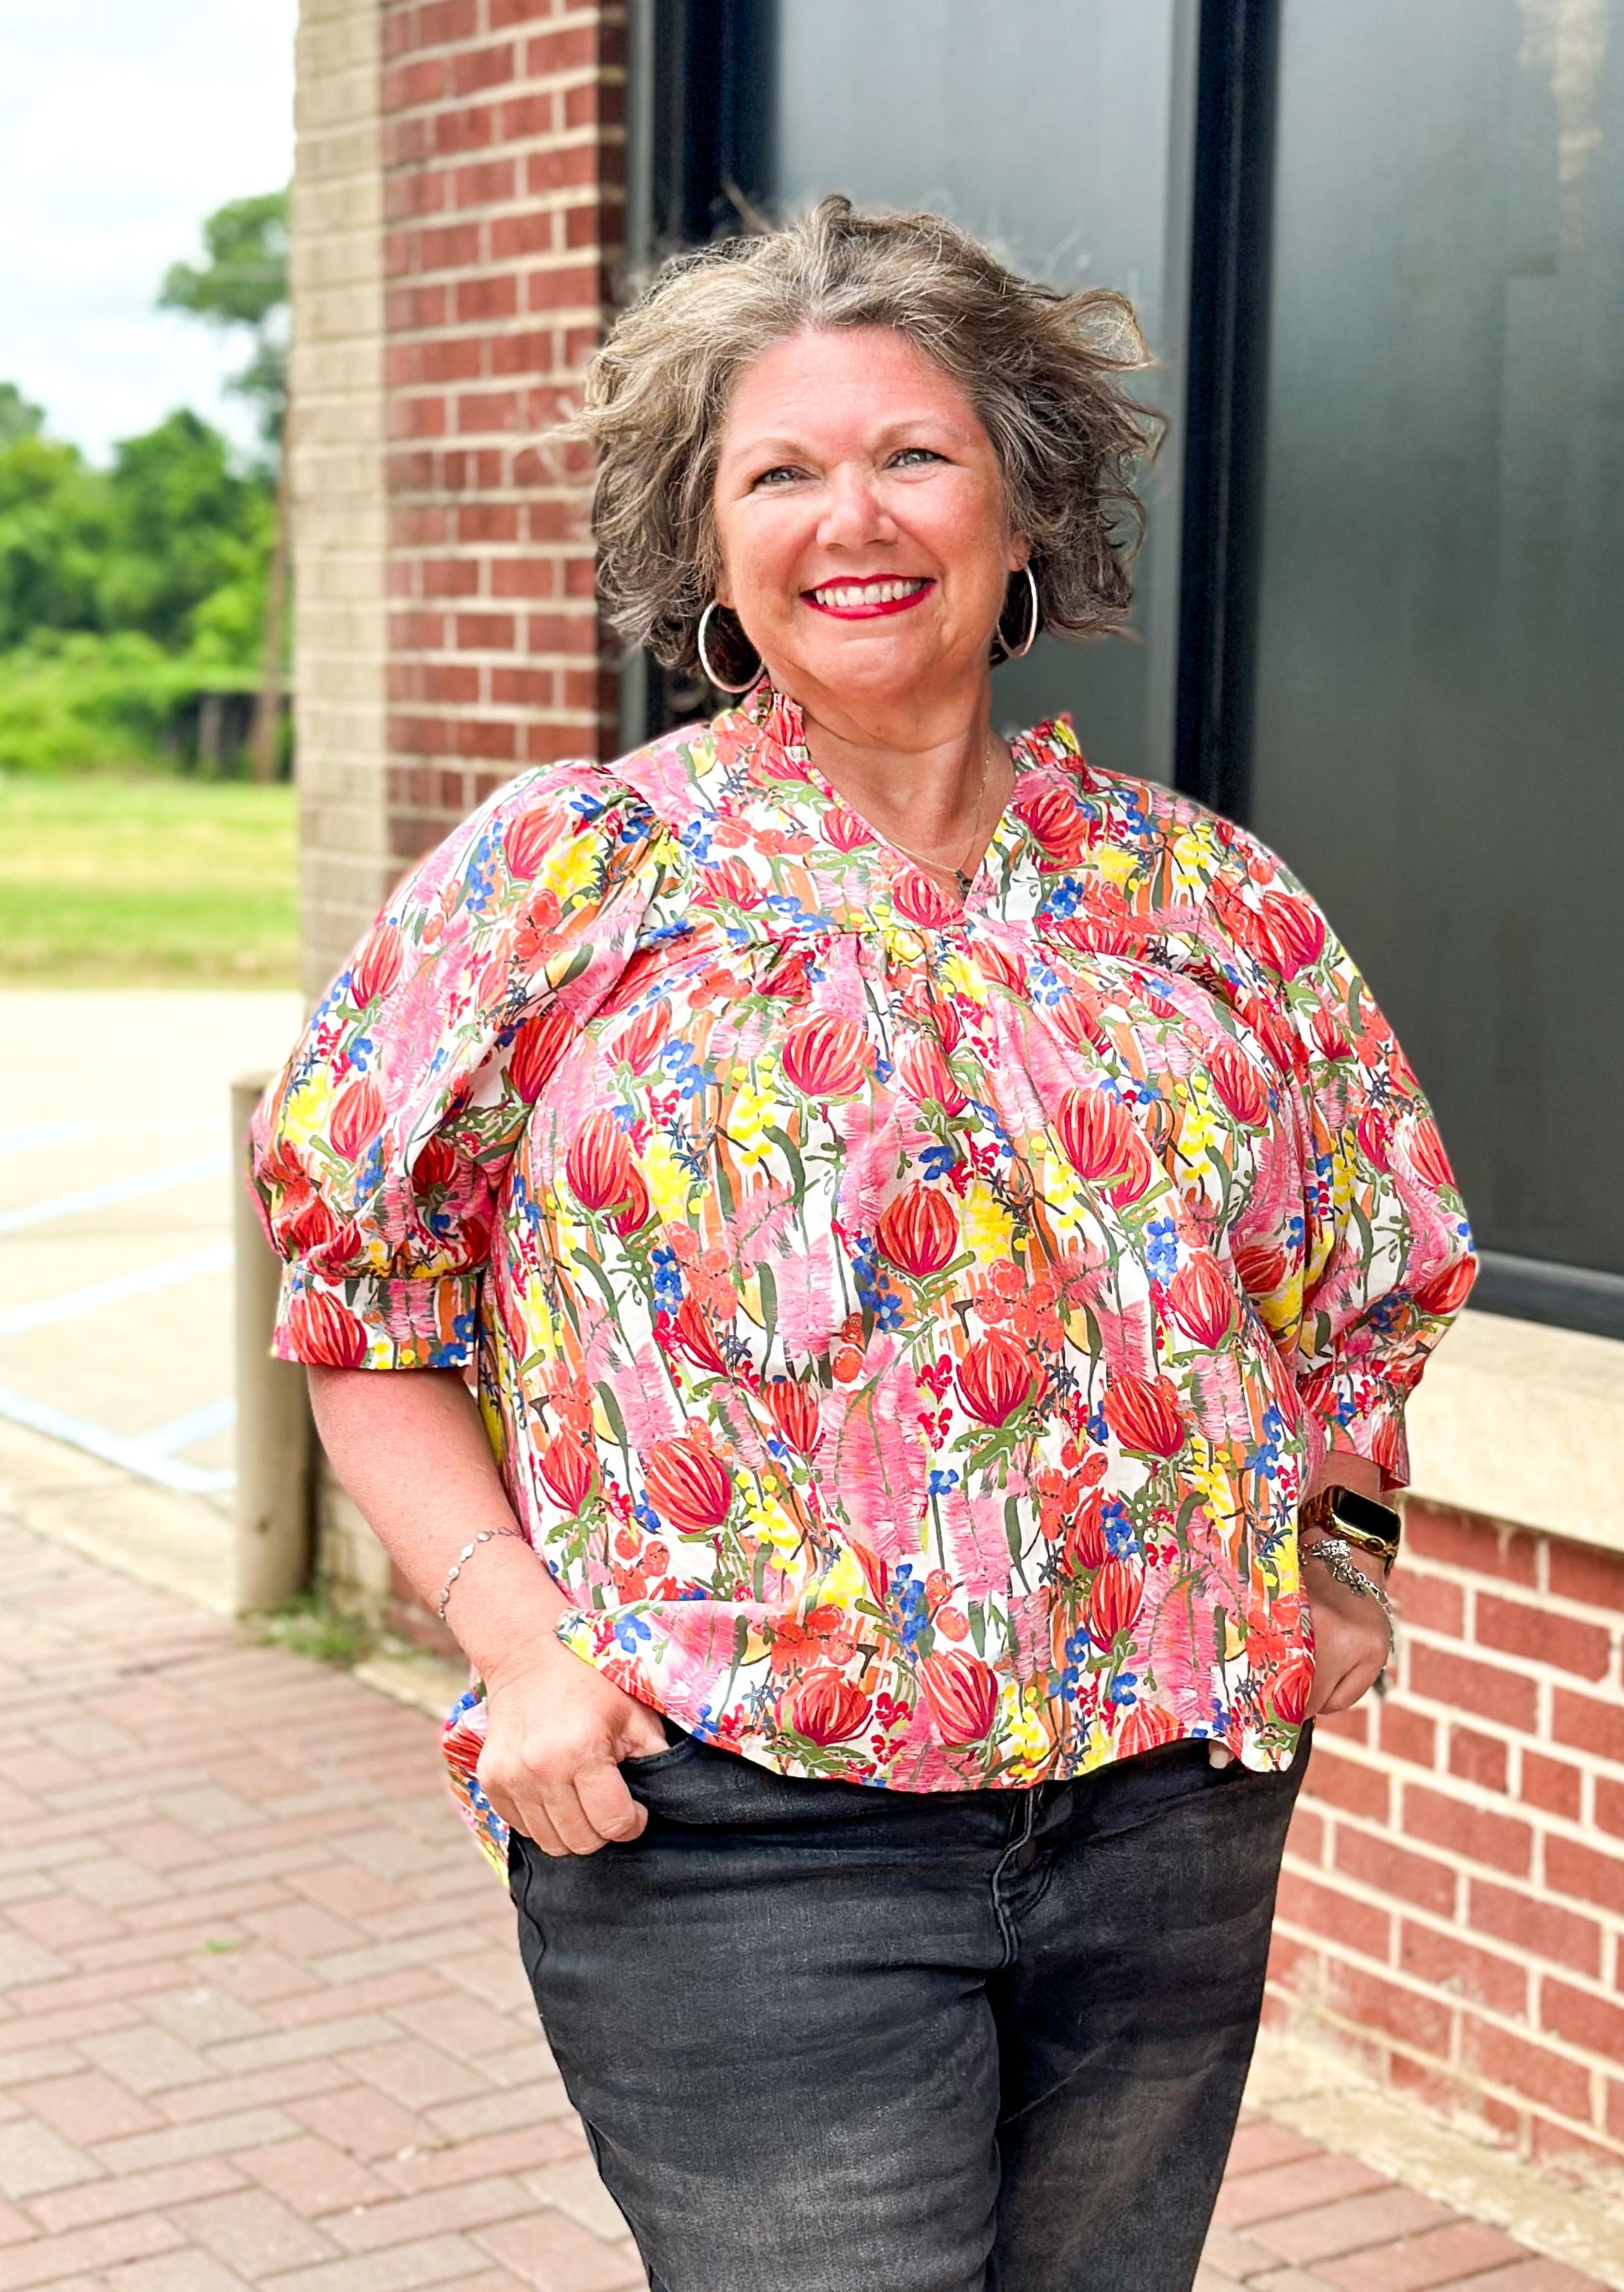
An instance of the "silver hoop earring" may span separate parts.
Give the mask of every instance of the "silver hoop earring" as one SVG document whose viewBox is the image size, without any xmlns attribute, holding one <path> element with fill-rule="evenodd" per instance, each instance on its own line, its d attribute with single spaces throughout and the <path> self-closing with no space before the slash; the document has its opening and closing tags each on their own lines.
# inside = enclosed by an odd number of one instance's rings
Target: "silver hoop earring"
<svg viewBox="0 0 1624 2292">
<path fill-rule="evenodd" d="M 742 684 L 729 683 L 715 673 L 707 651 L 707 630 L 712 614 L 716 610 L 718 600 L 712 600 L 704 609 L 698 628 L 696 642 L 700 665 L 707 680 L 715 690 L 736 697 L 750 691 L 761 680 L 763 666 L 758 658 L 758 666 L 753 674 Z"/>
<path fill-rule="evenodd" d="M 1030 613 L 1028 629 L 1023 641 L 1018 647 L 1011 646 L 1002 635 L 1001 620 L 998 634 L 1006 661 L 1023 658 L 1030 650 L 1040 628 L 1041 609 L 1035 576 L 1030 561 L 1022 568 L 1029 585 Z"/>
</svg>

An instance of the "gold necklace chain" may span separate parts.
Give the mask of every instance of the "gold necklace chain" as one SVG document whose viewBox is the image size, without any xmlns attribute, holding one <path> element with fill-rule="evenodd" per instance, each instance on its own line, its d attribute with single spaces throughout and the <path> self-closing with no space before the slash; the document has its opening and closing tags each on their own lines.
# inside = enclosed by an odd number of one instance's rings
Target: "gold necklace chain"
<svg viewBox="0 0 1624 2292">
<path fill-rule="evenodd" d="M 943 860 L 929 859 L 901 842 L 900 838 L 887 832 L 885 839 L 897 850 L 917 864 L 930 868 L 945 869 L 952 874 L 961 897 L 967 897 L 974 886 L 974 874 Z M 984 747 L 982 769 L 972 831 L 972 842 L 966 853 L 966 858 L 980 859 L 982 842 L 982 827 L 993 750 L 992 734 L 989 729 Z"/>
</svg>

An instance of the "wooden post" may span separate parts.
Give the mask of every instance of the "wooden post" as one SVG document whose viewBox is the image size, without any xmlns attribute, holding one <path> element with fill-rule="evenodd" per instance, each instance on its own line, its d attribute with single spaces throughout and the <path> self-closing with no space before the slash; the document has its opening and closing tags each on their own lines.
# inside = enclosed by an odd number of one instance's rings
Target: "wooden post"
<svg viewBox="0 0 1624 2292">
<path fill-rule="evenodd" d="M 270 1352 L 282 1266 L 265 1239 L 244 1174 L 243 1161 L 249 1121 L 270 1077 L 255 1074 L 237 1079 L 230 1088 L 234 1210 L 237 1489 L 234 1578 L 236 1611 L 245 1613 L 282 1605 L 307 1587 L 312 1560 L 311 1509 L 313 1435 L 303 1369 L 274 1359 Z"/>
</svg>

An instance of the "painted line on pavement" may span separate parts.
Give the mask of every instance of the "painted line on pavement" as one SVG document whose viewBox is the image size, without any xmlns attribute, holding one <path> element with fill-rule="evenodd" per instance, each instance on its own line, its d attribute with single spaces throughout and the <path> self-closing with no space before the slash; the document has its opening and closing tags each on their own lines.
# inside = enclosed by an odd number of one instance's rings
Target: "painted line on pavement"
<svg viewBox="0 0 1624 2292">
<path fill-rule="evenodd" d="M 233 1247 L 229 1241 L 102 1282 L 0 1313 L 0 1340 L 101 1310 L 150 1292 L 227 1269 L 233 1263 Z"/>
<path fill-rule="evenodd" d="M 170 1456 L 218 1432 L 233 1427 L 238 1409 L 234 1397 L 226 1396 L 200 1406 L 141 1436 L 138 1446 L 146 1453 L 156 1456 Z"/>
<path fill-rule="evenodd" d="M 215 1128 L 215 1118 L 179 1115 L 166 1118 L 126 1116 L 74 1119 L 24 1126 L 0 1133 L 0 1156 L 36 1150 L 114 1133 L 158 1134 Z"/>
<path fill-rule="evenodd" d="M 235 1484 L 234 1472 L 204 1470 L 151 1449 L 146 1442 L 120 1436 L 7 1387 L 0 1386 L 0 1418 L 75 1448 L 177 1493 L 208 1494 L 226 1490 Z"/>
<path fill-rule="evenodd" d="M 136 1173 L 0 1214 L 0 1235 L 20 1231 L 50 1222 L 94 1210 L 217 1174 L 227 1166 L 228 1156 L 222 1150 L 161 1168 Z"/>
</svg>

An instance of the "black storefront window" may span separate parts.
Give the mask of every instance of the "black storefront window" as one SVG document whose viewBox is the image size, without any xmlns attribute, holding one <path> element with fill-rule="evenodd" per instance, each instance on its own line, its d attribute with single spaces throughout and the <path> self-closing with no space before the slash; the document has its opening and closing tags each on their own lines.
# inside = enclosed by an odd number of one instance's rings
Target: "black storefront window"
<svg viewBox="0 0 1624 2292">
<path fill-rule="evenodd" d="M 1055 283 L 1112 283 L 1133 295 L 1161 364 L 1144 393 L 1170 414 L 1132 637 L 1076 650 L 1046 644 L 998 678 L 1000 722 L 1068 706 L 1098 761 L 1184 786 L 1258 827 L 1321 896 L 1391 1014 L 1437 1105 L 1488 1259 L 1480 1304 L 1624 1336 L 1624 1222 L 1615 1206 L 1615 1142 L 1624 1132 L 1624 1007 L 1616 945 L 1624 790 L 1624 0 L 634 0 L 631 237 L 643 255 L 841 190 L 876 203 L 938 206 Z M 702 698 L 630 679 L 628 733 Z"/>
</svg>

